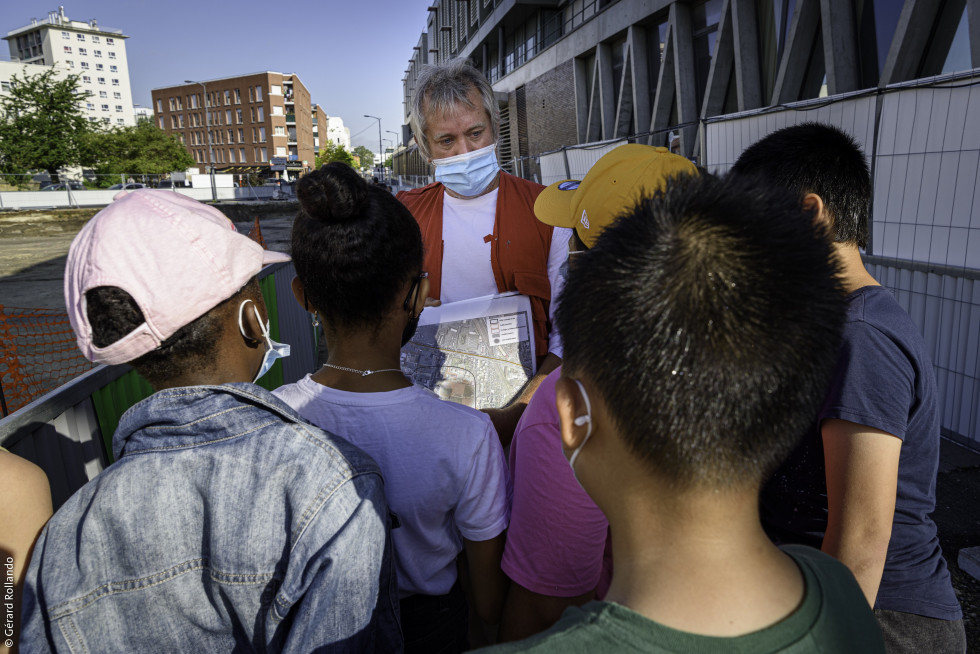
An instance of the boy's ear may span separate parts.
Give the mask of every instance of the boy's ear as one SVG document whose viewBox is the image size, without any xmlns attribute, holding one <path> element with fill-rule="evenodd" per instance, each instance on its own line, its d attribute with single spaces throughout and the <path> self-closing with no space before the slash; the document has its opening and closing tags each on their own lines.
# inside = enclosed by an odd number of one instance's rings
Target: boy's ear
<svg viewBox="0 0 980 654">
<path fill-rule="evenodd" d="M 818 195 L 812 192 L 806 194 L 802 201 L 802 206 L 804 210 L 812 213 L 815 224 L 821 225 L 830 231 L 833 226 L 830 218 L 826 211 L 822 198 Z"/>
<path fill-rule="evenodd" d="M 260 306 L 260 303 L 253 300 L 246 303 L 244 307 L 236 308 L 235 311 L 241 311 L 241 324 L 242 332 L 240 336 L 250 348 L 254 347 L 263 342 L 263 326 L 260 321 L 264 322 L 265 318 L 262 314 L 265 310 L 265 306 Z M 237 324 L 238 314 L 234 316 L 236 331 L 238 326 Z"/>
<path fill-rule="evenodd" d="M 588 424 L 575 425 L 575 419 L 588 414 L 584 400 L 578 387 L 572 379 L 560 376 L 556 384 L 556 406 L 560 422 L 560 431 L 563 449 L 566 453 L 566 458 L 579 446 L 589 430 Z"/>
</svg>

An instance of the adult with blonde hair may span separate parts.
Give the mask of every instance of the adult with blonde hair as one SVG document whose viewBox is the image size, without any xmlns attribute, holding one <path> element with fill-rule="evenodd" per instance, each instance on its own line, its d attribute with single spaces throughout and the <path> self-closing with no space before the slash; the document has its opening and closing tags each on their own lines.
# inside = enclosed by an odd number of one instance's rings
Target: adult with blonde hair
<svg viewBox="0 0 980 654">
<path fill-rule="evenodd" d="M 418 79 L 410 107 L 410 121 L 420 153 L 435 166 L 435 183 L 396 195 L 409 208 L 420 227 L 425 248 L 424 268 L 429 272 L 429 297 L 445 303 L 515 290 L 531 299 L 538 370 L 523 390 L 504 410 L 488 410 L 504 445 L 510 442 L 518 419 L 541 380 L 559 365 L 562 351 L 559 335 L 552 327 L 553 301 L 561 287 L 560 267 L 565 260 L 569 229 L 553 233 L 554 229 L 535 220 L 533 204 L 544 187 L 501 171 L 496 152 L 499 133 L 499 111 L 494 92 L 487 79 L 464 59 L 454 59 L 442 65 L 426 67 Z"/>
</svg>

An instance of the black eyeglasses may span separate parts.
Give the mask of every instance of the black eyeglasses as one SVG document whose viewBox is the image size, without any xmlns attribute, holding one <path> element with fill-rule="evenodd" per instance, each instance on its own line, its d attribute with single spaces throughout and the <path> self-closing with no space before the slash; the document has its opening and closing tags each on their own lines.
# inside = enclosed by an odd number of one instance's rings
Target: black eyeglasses
<svg viewBox="0 0 980 654">
<path fill-rule="evenodd" d="M 428 278 L 428 273 L 424 271 L 419 274 L 419 275 L 413 282 L 410 288 L 407 296 L 403 304 L 403 308 L 407 311 L 413 306 L 416 300 L 415 296 L 422 280 Z"/>
</svg>

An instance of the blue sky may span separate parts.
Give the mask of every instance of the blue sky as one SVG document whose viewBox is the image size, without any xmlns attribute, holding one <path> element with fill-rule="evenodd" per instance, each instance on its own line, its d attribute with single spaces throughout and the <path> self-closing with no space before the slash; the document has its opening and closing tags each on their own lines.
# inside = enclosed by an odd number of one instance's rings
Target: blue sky
<svg viewBox="0 0 980 654">
<path fill-rule="evenodd" d="M 368 113 L 382 118 L 383 139 L 396 139 L 387 129 L 400 134 L 403 120 L 402 77 L 428 17 L 428 0 L 296 0 L 289 2 L 174 0 L 153 3 L 146 0 L 62 0 L 68 19 L 86 21 L 96 18 L 100 26 L 118 28 L 130 37 L 126 43 L 134 103 L 150 107 L 151 89 L 180 83 L 186 79 L 209 79 L 267 70 L 297 74 L 310 91 L 313 100 L 330 114 L 342 117 L 352 136 L 352 146 L 364 145 L 375 152 L 378 148 L 377 121 L 362 117 Z M 5 33 L 30 23 L 30 18 L 46 19 L 49 11 L 58 9 L 58 0 L 5 0 L 0 3 L 0 32 Z M 8 42 L 3 42 L 0 57 L 9 58 Z"/>
</svg>

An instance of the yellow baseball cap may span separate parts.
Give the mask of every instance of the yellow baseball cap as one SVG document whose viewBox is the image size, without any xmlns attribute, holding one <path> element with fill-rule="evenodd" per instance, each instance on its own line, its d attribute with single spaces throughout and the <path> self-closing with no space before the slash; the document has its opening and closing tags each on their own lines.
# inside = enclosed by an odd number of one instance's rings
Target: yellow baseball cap
<svg viewBox="0 0 980 654">
<path fill-rule="evenodd" d="M 625 144 L 614 149 L 602 156 L 590 169 L 583 180 L 566 180 L 550 185 L 539 194 L 534 206 L 535 215 L 542 222 L 552 226 L 574 228 L 585 245 L 592 249 L 601 231 L 613 222 L 616 217 L 633 207 L 641 197 L 662 190 L 669 178 L 681 174 L 697 174 L 697 169 L 687 158 L 671 153 L 666 147 L 655 147 L 639 144 Z"/>
</svg>

